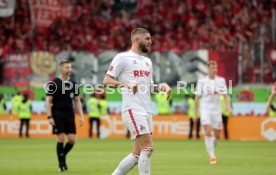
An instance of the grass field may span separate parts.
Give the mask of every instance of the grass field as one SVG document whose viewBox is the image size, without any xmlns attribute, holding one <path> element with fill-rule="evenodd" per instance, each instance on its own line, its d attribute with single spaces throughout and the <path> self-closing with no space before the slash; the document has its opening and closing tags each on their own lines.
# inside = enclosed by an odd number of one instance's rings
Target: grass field
<svg viewBox="0 0 276 175">
<path fill-rule="evenodd" d="M 218 165 L 209 165 L 207 154 L 205 150 L 203 141 L 171 140 L 155 140 L 155 151 L 152 157 L 151 174 L 154 175 L 242 175 L 271 175 L 276 174 L 276 144 L 268 142 L 245 142 L 221 141 L 218 146 L 216 152 L 218 161 Z M 55 139 L 0 139 L 0 175 L 38 175 L 61 174 L 57 172 L 57 163 L 55 151 Z M 68 156 L 68 162 L 69 170 L 63 174 L 71 175 L 110 175 L 121 159 L 131 151 L 130 140 L 99 140 L 79 139 L 73 150 Z M 128 175 L 138 175 L 137 165 Z"/>
</svg>

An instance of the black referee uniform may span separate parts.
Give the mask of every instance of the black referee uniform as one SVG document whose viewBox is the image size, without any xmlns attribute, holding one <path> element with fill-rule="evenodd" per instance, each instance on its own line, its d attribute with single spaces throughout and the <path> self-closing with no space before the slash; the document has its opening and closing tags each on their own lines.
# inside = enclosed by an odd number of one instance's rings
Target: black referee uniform
<svg viewBox="0 0 276 175">
<path fill-rule="evenodd" d="M 53 96 L 52 107 L 52 117 L 54 118 L 55 124 L 53 131 L 54 134 L 64 133 L 67 134 L 72 134 L 70 133 L 76 134 L 76 129 L 74 116 L 73 103 L 73 99 L 74 97 L 79 95 L 79 89 L 76 89 L 76 83 L 74 80 L 70 79 L 67 81 L 61 80 L 60 78 L 56 78 L 51 82 L 55 83 L 56 87 L 56 88 L 55 92 L 51 93 L 50 91 L 47 92 L 47 96 Z M 62 90 L 62 86 L 63 86 L 67 89 Z M 71 88 L 69 87 L 72 86 Z"/>
<path fill-rule="evenodd" d="M 52 116 L 54 120 L 55 124 L 55 126 L 53 126 L 53 134 L 63 134 L 61 133 L 70 134 L 76 134 L 76 127 L 74 114 L 73 103 L 73 98 L 79 95 L 79 89 L 75 81 L 71 79 L 67 80 L 62 80 L 62 79 L 58 77 L 48 83 L 47 96 L 52 96 L 52 104 L 51 108 Z M 72 149 L 73 145 L 74 144 L 67 143 L 64 147 L 63 142 L 61 143 L 57 142 L 57 152 L 59 164 L 61 171 L 67 170 L 66 160 L 65 158 L 68 152 Z"/>
</svg>

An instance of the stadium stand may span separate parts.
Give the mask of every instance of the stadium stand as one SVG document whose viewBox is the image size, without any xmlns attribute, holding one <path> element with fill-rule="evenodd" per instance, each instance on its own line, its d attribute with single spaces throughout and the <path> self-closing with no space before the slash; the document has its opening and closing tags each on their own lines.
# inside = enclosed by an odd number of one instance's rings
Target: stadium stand
<svg viewBox="0 0 276 175">
<path fill-rule="evenodd" d="M 33 28 L 31 21 L 30 7 L 28 1 L 24 0 L 18 0 L 16 5 L 15 14 L 11 17 L 5 18 L 1 18 L 0 25 L 0 35 L 5 37 L 0 37 L 0 46 L 4 48 L 8 54 L 9 52 L 36 51 L 48 51 L 52 53 L 57 53 L 63 50 L 81 50 L 89 51 L 96 54 L 106 50 L 116 49 L 120 51 L 126 50 L 129 45 L 129 36 L 125 34 L 135 27 L 140 26 L 150 29 L 154 40 L 153 51 L 172 51 L 179 54 L 189 50 L 206 49 L 220 51 L 238 51 L 239 47 L 239 41 L 243 42 L 243 60 L 244 82 L 253 82 L 258 81 L 259 73 L 259 61 L 258 54 L 255 50 L 259 43 L 260 30 L 260 26 L 264 25 L 267 26 L 271 24 L 271 12 L 273 8 L 273 2 L 261 0 L 250 1 L 242 0 L 233 1 L 213 0 L 209 1 L 199 0 L 188 0 L 184 1 L 178 0 L 154 0 L 150 2 L 145 0 L 127 1 L 128 3 L 118 0 L 87 0 L 83 1 L 73 0 L 69 1 L 72 7 L 72 16 L 69 18 L 61 18 L 44 30 Z M 265 82 L 272 82 L 272 69 L 266 62 L 265 71 Z M 265 34 L 265 46 L 274 47 L 270 36 L 271 32 L 267 31 Z"/>
</svg>

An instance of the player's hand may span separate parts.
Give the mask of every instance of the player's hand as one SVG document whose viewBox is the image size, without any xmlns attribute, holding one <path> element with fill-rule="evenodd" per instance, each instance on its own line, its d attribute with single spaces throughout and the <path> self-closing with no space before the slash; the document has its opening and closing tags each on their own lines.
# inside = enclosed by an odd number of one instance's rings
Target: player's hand
<svg viewBox="0 0 276 175">
<path fill-rule="evenodd" d="M 138 85 L 135 83 L 129 83 L 128 86 L 127 86 L 129 90 L 133 92 L 133 94 L 136 94 L 138 91 Z"/>
<path fill-rule="evenodd" d="M 48 119 L 50 125 L 55 126 L 55 123 L 53 118 L 49 118 L 51 119 Z"/>
<path fill-rule="evenodd" d="M 166 92 L 167 94 L 167 100 L 170 100 L 172 96 L 171 90 L 170 86 L 166 83 L 161 83 L 159 86 L 162 92 Z"/>
<path fill-rule="evenodd" d="M 80 117 L 79 123 L 81 127 L 82 126 L 84 122 L 84 117 L 82 117 L 84 116 Z"/>
</svg>

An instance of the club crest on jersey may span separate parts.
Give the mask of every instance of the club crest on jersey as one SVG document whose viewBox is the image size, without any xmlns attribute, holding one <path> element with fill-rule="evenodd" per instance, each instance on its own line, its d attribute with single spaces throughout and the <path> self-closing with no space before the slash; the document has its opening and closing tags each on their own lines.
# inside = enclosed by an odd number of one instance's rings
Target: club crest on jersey
<svg viewBox="0 0 276 175">
<path fill-rule="evenodd" d="M 133 60 L 133 64 L 137 64 L 137 61 L 135 60 Z"/>
<path fill-rule="evenodd" d="M 142 125 L 140 125 L 140 130 L 142 133 L 145 129 L 146 128 Z"/>
<path fill-rule="evenodd" d="M 149 66 L 148 61 L 147 63 L 146 61 L 146 66 L 150 67 Z"/>
</svg>

